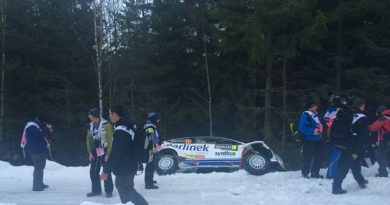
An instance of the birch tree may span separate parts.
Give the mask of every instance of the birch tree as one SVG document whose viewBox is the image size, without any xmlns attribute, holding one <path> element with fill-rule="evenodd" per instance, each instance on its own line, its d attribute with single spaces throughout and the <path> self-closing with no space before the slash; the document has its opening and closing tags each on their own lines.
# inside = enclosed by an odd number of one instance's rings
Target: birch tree
<svg viewBox="0 0 390 205">
<path fill-rule="evenodd" d="M 104 0 L 94 0 L 93 4 L 94 18 L 94 33 L 95 41 L 96 63 L 96 68 L 98 80 L 98 95 L 100 112 L 100 116 L 102 117 L 103 111 L 103 92 L 102 77 L 102 73 L 103 51 L 103 34 L 104 30 L 103 17 L 104 19 L 103 8 Z"/>
</svg>

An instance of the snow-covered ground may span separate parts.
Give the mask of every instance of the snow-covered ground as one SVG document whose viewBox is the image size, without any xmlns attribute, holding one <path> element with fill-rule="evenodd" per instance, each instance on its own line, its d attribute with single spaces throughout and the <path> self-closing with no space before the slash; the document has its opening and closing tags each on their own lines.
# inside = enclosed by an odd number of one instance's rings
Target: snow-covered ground
<svg viewBox="0 0 390 205">
<path fill-rule="evenodd" d="M 261 176 L 252 176 L 243 171 L 228 173 L 212 173 L 206 174 L 184 173 L 167 176 L 156 176 L 160 190 L 144 190 L 143 175 L 137 176 L 135 182 L 135 187 L 148 201 L 152 205 L 283 205 L 291 204 L 304 205 L 365 205 L 369 204 L 382 205 L 390 205 L 390 178 L 374 178 L 378 166 L 375 166 L 369 169 L 363 168 L 363 173 L 369 181 L 368 189 L 360 189 L 350 173 L 342 186 L 349 191 L 346 195 L 331 195 L 331 180 L 323 179 L 305 179 L 301 177 L 300 172 L 286 172 L 272 173 Z M 119 204 L 119 197 L 115 189 L 113 198 L 108 199 L 103 196 L 88 198 L 84 195 L 90 191 L 89 167 L 65 167 L 53 162 L 48 162 L 45 172 L 45 182 L 51 186 L 44 192 L 31 192 L 33 167 L 25 166 L 16 167 L 0 160 L 0 205 L 88 205 Z M 320 170 L 324 175 L 325 170 Z"/>
</svg>

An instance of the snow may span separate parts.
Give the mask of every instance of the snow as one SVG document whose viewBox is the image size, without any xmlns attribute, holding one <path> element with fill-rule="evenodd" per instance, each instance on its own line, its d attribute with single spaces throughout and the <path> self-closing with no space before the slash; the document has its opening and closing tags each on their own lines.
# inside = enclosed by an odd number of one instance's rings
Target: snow
<svg viewBox="0 0 390 205">
<path fill-rule="evenodd" d="M 377 165 L 368 169 L 363 167 L 363 175 L 369 180 L 368 189 L 360 189 L 350 173 L 342 186 L 349 192 L 344 195 L 331 195 L 331 180 L 325 179 L 306 179 L 302 178 L 299 171 L 270 173 L 262 176 L 252 176 L 242 170 L 230 173 L 212 173 L 206 174 L 182 173 L 166 176 L 156 176 L 160 190 L 144 190 L 143 175 L 137 176 L 135 180 L 135 187 L 147 200 L 152 205 L 270 205 L 290 204 L 303 205 L 356 205 L 363 204 L 388 205 L 390 200 L 390 178 L 377 178 L 373 176 L 377 173 Z M 90 191 L 89 167 L 65 167 L 59 164 L 48 161 L 45 171 L 45 182 L 51 186 L 44 192 L 31 192 L 33 167 L 27 166 L 12 167 L 9 163 L 0 161 L 0 205 L 101 205 L 105 204 L 114 205 L 120 205 L 119 197 L 115 189 L 113 198 L 108 199 L 103 196 L 88 198 L 84 195 Z M 325 174 L 325 170 L 321 170 L 321 174 Z"/>
</svg>

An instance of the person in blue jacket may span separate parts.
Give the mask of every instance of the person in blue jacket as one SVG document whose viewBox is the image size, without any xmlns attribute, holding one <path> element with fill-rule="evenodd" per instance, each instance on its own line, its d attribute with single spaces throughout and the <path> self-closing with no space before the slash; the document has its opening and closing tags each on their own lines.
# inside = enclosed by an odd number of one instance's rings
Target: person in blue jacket
<svg viewBox="0 0 390 205">
<path fill-rule="evenodd" d="M 322 164 L 323 148 L 322 136 L 323 130 L 323 126 L 321 117 L 318 112 L 318 105 L 313 102 L 308 102 L 306 106 L 306 110 L 302 114 L 299 123 L 299 130 L 304 137 L 303 150 L 303 163 L 301 171 L 304 178 L 309 178 L 309 173 L 311 173 L 311 178 L 324 178 L 319 173 Z"/>
<path fill-rule="evenodd" d="M 147 147 L 148 153 L 149 151 L 148 158 L 145 170 L 145 189 L 156 189 L 160 188 L 154 184 L 158 182 L 154 181 L 155 164 L 155 160 L 160 146 L 160 139 L 157 127 L 158 122 L 159 124 L 160 118 L 158 114 L 154 112 L 150 112 L 148 115 L 148 118 L 145 123 L 144 128 L 147 137 L 146 139 L 146 143 L 145 147 Z"/>
<path fill-rule="evenodd" d="M 34 164 L 33 181 L 33 186 L 32 191 L 42 191 L 49 187 L 43 183 L 44 169 L 46 165 L 46 161 L 49 144 L 47 137 L 48 133 L 53 131 L 53 128 L 51 124 L 45 124 L 41 123 L 37 117 L 27 123 L 24 130 L 23 136 L 25 149 L 32 159 Z"/>
</svg>

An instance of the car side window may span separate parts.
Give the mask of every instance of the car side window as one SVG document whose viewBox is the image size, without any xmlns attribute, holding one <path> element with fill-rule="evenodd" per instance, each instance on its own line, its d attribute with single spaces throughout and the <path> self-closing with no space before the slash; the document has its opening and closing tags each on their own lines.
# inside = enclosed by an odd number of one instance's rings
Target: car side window
<svg viewBox="0 0 390 205">
<path fill-rule="evenodd" d="M 214 144 L 216 143 L 215 139 L 209 138 L 205 138 L 201 137 L 203 138 L 196 138 L 196 139 L 195 143 L 200 144 Z"/>
<path fill-rule="evenodd" d="M 219 139 L 216 144 L 232 145 L 239 145 L 241 144 L 237 142 L 232 140 L 226 139 Z"/>
</svg>

